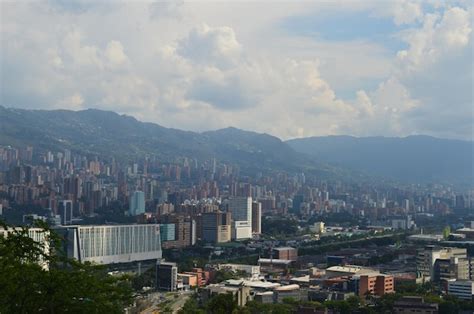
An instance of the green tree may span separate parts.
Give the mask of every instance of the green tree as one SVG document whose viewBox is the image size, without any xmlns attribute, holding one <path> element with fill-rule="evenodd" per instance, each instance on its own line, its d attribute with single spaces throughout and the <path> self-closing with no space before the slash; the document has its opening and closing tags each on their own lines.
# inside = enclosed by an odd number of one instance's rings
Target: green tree
<svg viewBox="0 0 474 314">
<path fill-rule="evenodd" d="M 183 307 L 178 311 L 178 314 L 204 314 L 206 313 L 203 308 L 202 310 L 199 306 L 197 301 L 195 297 L 190 297 L 185 303 Z"/>
<path fill-rule="evenodd" d="M 327 301 L 323 304 L 329 309 L 331 309 L 336 311 L 342 314 L 350 314 L 352 311 L 351 305 L 346 301 Z"/>
<path fill-rule="evenodd" d="M 233 279 L 238 279 L 247 277 L 249 275 L 244 271 L 239 270 L 235 271 L 223 269 L 217 271 L 212 281 L 212 283 L 219 283 L 226 280 Z"/>
<path fill-rule="evenodd" d="M 361 303 L 361 300 L 359 296 L 353 295 L 355 296 L 350 296 L 347 300 L 347 302 L 351 308 L 351 309 L 355 310 L 358 309 Z"/>
<path fill-rule="evenodd" d="M 1 222 L 0 227 L 9 231 L 7 235 L 0 235 L 0 313 L 122 313 L 124 308 L 131 303 L 131 293 L 130 284 L 127 278 L 119 278 L 108 275 L 105 268 L 92 265 L 88 263 L 83 264 L 68 258 L 60 251 L 60 238 L 44 224 L 39 225 L 44 231 L 52 250 L 49 250 L 47 244 L 33 240 L 29 235 L 27 227 L 17 228 L 12 228 Z"/>
<path fill-rule="evenodd" d="M 233 294 L 229 293 L 222 293 L 224 294 L 219 294 L 213 297 L 207 302 L 206 307 L 207 313 L 214 314 L 226 314 L 231 313 L 235 310 L 236 310 L 238 306 Z"/>
<path fill-rule="evenodd" d="M 450 226 L 446 226 L 443 230 L 443 237 L 446 241 L 448 239 L 451 232 L 451 230 Z"/>
</svg>

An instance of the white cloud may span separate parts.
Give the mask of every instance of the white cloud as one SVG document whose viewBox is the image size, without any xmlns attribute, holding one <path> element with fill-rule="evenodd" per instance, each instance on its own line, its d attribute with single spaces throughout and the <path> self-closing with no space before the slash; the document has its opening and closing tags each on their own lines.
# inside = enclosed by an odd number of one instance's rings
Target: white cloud
<svg viewBox="0 0 474 314">
<path fill-rule="evenodd" d="M 114 40 L 111 40 L 107 45 L 107 47 L 105 51 L 105 54 L 107 58 L 112 64 L 116 64 L 118 65 L 123 63 L 127 61 L 127 57 L 124 51 L 123 45 L 118 41 Z"/>
<path fill-rule="evenodd" d="M 376 2 L 362 1 L 341 7 L 335 4 L 285 3 L 181 3 L 177 5 L 138 3 L 108 3 L 91 9 L 87 3 L 74 7 L 44 8 L 32 3 L 1 3 L 1 104 L 21 107 L 68 108 L 99 107 L 133 115 L 140 119 L 182 129 L 203 130 L 225 127 L 230 125 L 273 134 L 284 138 L 345 133 L 357 135 L 400 135 L 423 133 L 460 138 L 470 138 L 472 122 L 472 97 L 470 93 L 472 82 L 472 10 L 469 4 L 459 4 L 432 6 L 426 13 L 420 2 L 410 1 Z M 281 29 L 281 19 L 316 12 L 315 18 L 325 10 L 362 12 L 391 20 L 400 28 L 398 36 L 407 46 L 396 53 L 378 43 L 367 40 L 329 41 L 310 37 L 294 36 Z"/>
<path fill-rule="evenodd" d="M 210 66 L 212 65 L 221 68 L 231 66 L 235 66 L 238 58 L 240 57 L 241 47 L 240 43 L 237 41 L 235 33 L 233 29 L 227 26 L 215 27 L 212 28 L 205 24 L 199 26 L 192 29 L 186 38 L 179 41 L 176 52 L 181 56 L 199 64 L 206 66 Z"/>
<path fill-rule="evenodd" d="M 423 13 L 421 7 L 421 2 L 405 1 L 395 1 L 395 7 L 393 11 L 394 22 L 398 25 L 406 24 L 410 24 L 415 22 L 421 20 L 423 16 Z"/>
<path fill-rule="evenodd" d="M 91 45 L 87 45 L 83 44 L 83 34 L 77 30 L 73 30 L 67 34 L 63 40 L 62 48 L 63 48 L 65 53 L 71 60 L 75 65 L 79 67 L 88 66 L 92 66 L 100 68 L 104 65 L 100 59 L 100 53 L 98 48 Z"/>
</svg>

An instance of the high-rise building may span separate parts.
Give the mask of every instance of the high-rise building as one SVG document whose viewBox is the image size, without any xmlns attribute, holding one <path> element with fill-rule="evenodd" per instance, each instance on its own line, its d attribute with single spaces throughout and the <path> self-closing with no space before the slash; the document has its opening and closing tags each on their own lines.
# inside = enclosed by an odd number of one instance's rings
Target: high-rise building
<svg viewBox="0 0 474 314">
<path fill-rule="evenodd" d="M 233 222 L 232 227 L 232 238 L 237 240 L 242 239 L 247 239 L 252 237 L 252 197 L 234 197 L 227 200 L 227 209 L 232 215 Z"/>
<path fill-rule="evenodd" d="M 177 287 L 177 281 L 178 269 L 175 263 L 169 262 L 159 261 L 156 266 L 156 286 L 157 290 L 176 291 Z"/>
<path fill-rule="evenodd" d="M 252 197 L 234 197 L 227 200 L 227 205 L 228 211 L 232 213 L 232 219 L 235 221 L 244 221 L 251 222 L 252 216 Z"/>
<path fill-rule="evenodd" d="M 241 240 L 248 239 L 252 238 L 252 234 L 251 225 L 246 221 L 233 221 L 232 226 L 231 234 L 231 238 L 235 240 Z"/>
<path fill-rule="evenodd" d="M 130 199 L 129 214 L 129 215 L 134 216 L 136 216 L 145 213 L 145 196 L 144 192 L 140 191 L 135 191 L 131 197 Z"/>
<path fill-rule="evenodd" d="M 176 238 L 176 226 L 174 223 L 171 223 L 167 224 L 160 224 L 160 228 L 161 240 L 162 242 L 167 241 L 174 241 Z"/>
<path fill-rule="evenodd" d="M 69 225 L 72 223 L 73 213 L 73 202 L 70 200 L 63 200 L 58 202 L 58 213 L 61 218 L 61 224 L 64 225 Z"/>
<path fill-rule="evenodd" d="M 202 213 L 202 240 L 205 241 L 217 243 L 229 242 L 231 239 L 231 213 L 215 212 L 208 213 Z"/>
<path fill-rule="evenodd" d="M 259 202 L 253 202 L 252 205 L 252 233 L 255 234 L 261 234 L 261 226 L 262 208 L 262 204 Z"/>
<path fill-rule="evenodd" d="M 175 224 L 175 239 L 171 241 L 167 241 L 163 243 L 163 248 L 182 248 L 190 246 L 195 244 L 196 240 L 196 225 L 195 220 L 187 216 L 179 215 L 168 215 L 161 218 L 161 224 Z"/>
</svg>

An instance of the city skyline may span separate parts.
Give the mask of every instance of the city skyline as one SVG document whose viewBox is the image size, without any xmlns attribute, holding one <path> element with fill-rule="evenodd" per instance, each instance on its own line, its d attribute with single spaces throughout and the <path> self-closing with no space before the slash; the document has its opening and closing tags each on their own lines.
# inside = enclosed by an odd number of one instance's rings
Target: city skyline
<svg viewBox="0 0 474 314">
<path fill-rule="evenodd" d="M 202 131 L 233 126 L 243 129 L 272 134 L 283 139 L 299 137 L 332 135 L 377 136 L 401 136 L 423 134 L 444 138 L 473 140 L 472 78 L 472 5 L 466 1 L 458 1 L 434 3 L 410 1 L 384 2 L 360 1 L 345 3 L 254 3 L 159 3 L 67 2 L 53 1 L 43 5 L 34 2 L 20 3 L 2 2 L 1 63 L 1 103 L 8 107 L 38 109 L 79 109 L 94 108 L 114 111 L 133 116 L 140 120 L 180 129 Z"/>
</svg>

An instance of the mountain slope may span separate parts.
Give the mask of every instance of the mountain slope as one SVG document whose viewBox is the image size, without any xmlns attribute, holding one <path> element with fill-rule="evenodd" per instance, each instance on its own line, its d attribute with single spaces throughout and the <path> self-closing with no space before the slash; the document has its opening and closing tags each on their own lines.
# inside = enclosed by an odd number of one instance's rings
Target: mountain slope
<svg viewBox="0 0 474 314">
<path fill-rule="evenodd" d="M 361 138 L 346 136 L 328 136 L 326 137 L 315 137 L 290 140 L 286 142 L 298 152 L 309 154 L 322 161 L 346 168 L 366 172 L 372 175 L 387 177 L 407 182 L 441 182 L 473 184 L 473 174 L 473 156 L 474 146 L 473 142 L 456 140 L 439 139 L 427 136 L 411 136 L 404 138 L 373 137 Z"/>
<path fill-rule="evenodd" d="M 233 128 L 201 133 L 190 132 L 167 128 L 151 123 L 143 123 L 131 117 L 107 111 L 95 110 L 72 111 L 64 110 L 28 110 L 4 108 L 0 106 L 0 144 L 22 146 L 33 145 L 41 150 L 58 150 L 66 148 L 86 154 L 108 156 L 124 159 L 133 159 L 148 154 L 157 156 L 163 160 L 173 160 L 178 157 L 189 157 L 201 159 L 208 158 L 215 158 L 240 165 L 243 170 L 252 171 L 258 171 L 273 169 L 300 171 L 304 167 L 314 169 L 319 167 L 317 163 L 295 151 L 279 139 L 270 135 L 244 131 Z"/>
</svg>

